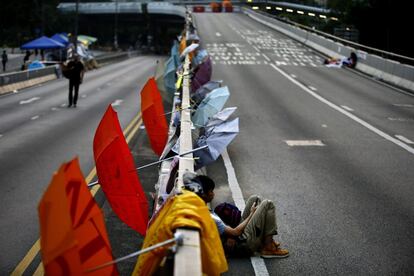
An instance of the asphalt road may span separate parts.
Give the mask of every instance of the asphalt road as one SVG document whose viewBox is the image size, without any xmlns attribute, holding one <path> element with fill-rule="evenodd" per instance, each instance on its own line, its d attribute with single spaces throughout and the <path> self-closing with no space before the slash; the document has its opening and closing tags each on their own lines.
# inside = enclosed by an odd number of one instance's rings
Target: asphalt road
<svg viewBox="0 0 414 276">
<path fill-rule="evenodd" d="M 240 133 L 227 150 L 244 198 L 257 193 L 276 201 L 279 232 L 277 238 L 290 252 L 290 258 L 265 260 L 265 270 L 271 275 L 406 275 L 414 274 L 414 169 L 414 149 L 410 141 L 414 141 L 414 97 L 384 85 L 350 70 L 327 68 L 322 65 L 323 57 L 300 44 L 260 24 L 241 14 L 196 14 L 196 22 L 203 45 L 213 58 L 213 79 L 222 79 L 232 94 L 226 106 L 238 106 L 237 114 L 240 118 Z M 232 198 L 228 184 L 227 172 L 222 164 L 215 164 L 207 170 L 219 185 L 213 205 Z M 231 259 L 228 275 L 254 275 L 254 269 L 249 259 Z"/>
<path fill-rule="evenodd" d="M 63 162 L 67 162 L 77 156 L 80 162 L 83 173 L 86 177 L 94 166 L 92 143 L 94 134 L 98 124 L 109 104 L 117 111 L 123 130 L 140 111 L 140 101 L 139 92 L 149 77 L 153 75 L 158 57 L 153 57 L 139 57 L 106 66 L 94 71 L 86 72 L 84 83 L 81 85 L 77 108 L 67 108 L 68 81 L 64 79 L 54 81 L 38 86 L 0 97 L 0 211 L 0 275 L 9 275 L 28 252 L 39 236 L 37 205 L 53 174 Z M 119 231 L 128 232 L 126 238 L 137 242 L 141 239 L 116 219 L 99 193 L 97 199 L 103 207 L 106 216 L 108 232 L 112 234 L 111 240 L 114 245 L 114 255 L 123 254 L 124 250 L 130 254 L 128 246 L 120 245 L 124 236 L 119 236 Z M 144 130 L 140 129 L 130 143 L 131 151 L 138 165 L 154 161 L 156 157 L 150 150 Z M 157 176 L 156 168 L 139 175 L 146 191 L 151 192 Z M 32 275 L 41 260 L 35 249 L 34 259 L 27 267 L 24 275 Z M 140 245 L 135 243 L 130 245 L 136 250 Z"/>
</svg>

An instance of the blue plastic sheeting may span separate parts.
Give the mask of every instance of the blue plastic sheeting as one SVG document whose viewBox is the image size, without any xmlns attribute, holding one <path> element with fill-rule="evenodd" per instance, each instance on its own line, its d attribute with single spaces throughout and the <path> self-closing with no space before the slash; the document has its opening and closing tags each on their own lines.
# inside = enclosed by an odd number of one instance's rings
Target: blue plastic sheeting
<svg viewBox="0 0 414 276">
<path fill-rule="evenodd" d="M 21 46 L 21 49 L 54 49 L 65 48 L 65 45 L 56 41 L 45 36 L 43 36 L 39 38 L 29 42 Z"/>
<path fill-rule="evenodd" d="M 45 68 L 45 65 L 40 62 L 36 60 L 32 62 L 31 62 L 28 67 L 28 70 L 33 70 L 38 69 Z"/>
</svg>

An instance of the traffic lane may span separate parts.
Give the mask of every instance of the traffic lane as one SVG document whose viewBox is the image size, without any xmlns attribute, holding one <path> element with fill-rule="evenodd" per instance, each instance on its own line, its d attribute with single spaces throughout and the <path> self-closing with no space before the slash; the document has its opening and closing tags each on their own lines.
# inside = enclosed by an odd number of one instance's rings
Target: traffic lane
<svg viewBox="0 0 414 276">
<path fill-rule="evenodd" d="M 11 94 L 4 97 L 0 98 L 0 115 L 3 119 L 0 125 L 0 132 L 4 137 L 9 132 L 23 125 L 28 124 L 32 121 L 44 116 L 54 116 L 54 113 L 67 107 L 68 99 L 68 79 L 62 79 L 55 81 L 32 88 L 25 89 L 25 90 L 16 94 Z M 123 78 L 129 75 L 127 73 L 135 69 L 138 63 L 144 67 L 149 66 L 155 61 L 144 58 L 136 58 L 136 59 L 125 61 L 121 64 L 111 65 L 95 71 L 88 72 L 85 76 L 85 82 L 80 86 L 79 103 L 80 105 L 86 97 L 104 93 L 105 89 L 116 83 L 123 82 Z M 100 74 L 104 75 L 103 79 Z"/>
<path fill-rule="evenodd" d="M 316 89 L 319 94 L 338 105 L 369 122 L 392 136 L 398 135 L 402 135 L 414 142 L 414 128 L 412 127 L 414 122 L 414 95 L 403 93 L 399 91 L 345 69 L 319 68 L 287 67 L 283 67 L 288 73 L 294 75 L 296 79 L 309 87 Z"/>
<path fill-rule="evenodd" d="M 269 69 L 258 67 L 248 70 L 235 67 L 230 70 L 217 65 L 214 70 L 214 77 L 222 79 L 230 88 L 231 96 L 227 106 L 238 106 L 237 114 L 240 118 L 240 133 L 228 149 L 245 197 L 257 193 L 268 196 L 277 202 L 280 239 L 293 252 L 287 261 L 268 261 L 274 271 L 289 274 L 299 274 L 303 268 L 311 274 L 342 271 L 366 272 L 365 263 L 371 265 L 374 272 L 391 271 L 396 267 L 407 266 L 412 253 L 413 236 L 409 234 L 413 225 L 409 217 L 414 217 L 412 200 L 413 192 L 411 185 L 413 160 L 409 154 L 338 113 L 287 84 L 276 75 L 268 73 Z M 286 144 L 285 140 L 310 140 L 319 139 L 327 146 L 317 147 L 291 148 Z M 355 263 L 355 254 L 362 262 Z"/>
<path fill-rule="evenodd" d="M 206 42 L 216 42 L 224 40 L 234 42 L 245 42 L 245 40 L 237 34 L 234 30 L 235 20 L 234 18 L 240 16 L 244 17 L 243 15 L 237 14 L 231 14 L 231 15 L 223 13 L 224 14 L 216 13 L 194 13 L 193 16 L 194 16 L 198 33 L 200 35 L 202 44 Z"/>
<path fill-rule="evenodd" d="M 54 171 L 64 162 L 78 156 L 85 176 L 94 165 L 92 147 L 93 135 L 98 124 L 109 103 L 113 102 L 117 98 L 124 98 L 126 103 L 135 103 L 135 111 L 128 104 L 124 110 L 123 105 L 115 107 L 119 112 L 120 123 L 124 127 L 138 113 L 140 104 L 139 91 L 155 70 L 150 65 L 156 62 L 150 62 L 147 69 L 137 64 L 138 70 L 131 70 L 130 73 L 133 77 L 123 90 L 115 86 L 102 95 L 88 98 L 76 109 L 64 109 L 54 117 L 46 118 L 35 122 L 28 128 L 19 130 L 19 138 L 4 136 L 1 141 L 0 163 L 1 191 L 2 199 L 0 205 L 1 209 L 0 218 L 0 244 L 9 251 L 8 258 L 1 261 L 1 271 L 10 273 L 38 237 L 37 204 Z M 24 231 L 19 229 L 24 227 Z"/>
<path fill-rule="evenodd" d="M 381 240 L 391 240 L 393 244 L 386 247 L 387 251 L 383 257 L 389 270 L 398 267 L 407 270 L 411 252 L 407 244 L 412 244 L 412 236 L 406 234 L 412 226 L 412 221 L 405 219 L 412 214 L 412 190 L 409 185 L 413 173 L 406 173 L 412 165 L 411 157 L 392 144 L 350 121 L 345 117 L 322 106 L 313 107 L 308 103 L 316 101 L 311 99 L 304 100 L 300 93 L 294 97 L 289 97 L 298 88 L 284 87 L 287 83 L 275 76 L 260 81 L 256 78 L 265 74 L 256 67 L 250 70 L 244 67 L 236 74 L 229 76 L 238 66 L 233 67 L 226 61 L 215 65 L 212 72 L 216 79 L 224 79 L 224 84 L 231 83 L 232 96 L 228 105 L 233 105 L 234 97 L 250 103 L 242 107 L 240 102 L 234 105 L 239 106 L 238 114 L 241 118 L 241 132 L 229 149 L 246 198 L 251 193 L 263 192 L 269 195 L 269 186 L 261 183 L 274 183 L 280 179 L 280 191 L 276 191 L 273 195 L 283 194 L 282 200 L 287 197 L 286 210 L 292 209 L 293 218 L 287 217 L 292 223 L 284 223 L 282 214 L 282 226 L 288 230 L 292 227 L 301 226 L 288 238 L 289 244 L 293 241 L 293 252 L 312 254 L 316 256 L 298 256 L 304 261 L 299 261 L 291 256 L 288 261 L 279 262 L 285 265 L 283 272 L 294 274 L 306 271 L 317 273 L 344 271 L 385 271 L 378 260 L 383 253 Z M 293 149 L 287 150 L 283 140 L 294 136 L 304 139 L 319 137 L 324 141 L 328 141 L 329 149 L 335 149 L 331 153 L 323 148 L 309 148 L 297 150 L 295 159 Z M 240 91 L 252 92 L 273 90 L 284 96 L 273 99 L 265 96 L 260 105 L 254 106 L 260 94 L 249 95 L 245 94 L 240 95 Z M 250 127 L 249 133 L 261 133 L 260 137 L 255 136 L 237 148 L 245 127 Z M 242 116 L 243 110 L 266 110 L 265 105 L 272 116 L 270 120 L 266 120 L 269 115 L 265 112 Z M 361 233 L 374 239 L 367 242 L 363 238 L 354 239 L 353 234 L 358 226 Z M 279 131 L 270 132 L 268 128 L 259 128 L 257 124 L 264 121 L 270 126 L 276 126 Z M 357 264 L 353 270 L 355 253 L 365 261 Z M 335 222 L 339 229 L 324 229 L 331 221 Z M 200 31 L 215 32 L 206 23 Z M 378 235 L 377 231 L 389 223 L 393 225 Z M 402 243 L 395 240 L 395 233 L 399 237 L 408 237 Z M 343 210 L 334 210 L 334 202 L 339 202 Z M 289 133 L 274 141 L 280 131 Z M 244 183 L 255 183 L 254 188 L 246 187 Z M 316 67 L 319 58 L 316 54 L 313 63 Z M 365 216 L 359 214 L 361 210 L 369 210 Z M 316 254 L 310 251 L 317 242 Z M 371 225 L 371 216 L 379 216 Z M 276 261 L 270 261 L 273 267 L 280 264 Z M 249 117 L 253 117 L 247 125 L 243 125 Z M 220 40 L 225 44 L 226 33 Z M 279 164 L 275 164 L 274 156 L 278 157 Z M 295 263 L 306 262 L 296 268 Z M 318 264 L 316 268 L 310 268 L 312 263 Z M 266 87 L 262 87 L 264 83 L 271 83 Z M 258 85 L 249 87 L 250 82 Z M 359 200 L 361 192 L 364 200 Z M 329 235 L 330 239 L 324 239 L 325 235 Z M 352 245 L 343 247 L 341 243 Z M 331 258 L 330 262 L 320 262 Z M 309 169 L 308 164 L 316 166 Z M 206 41 L 211 44 L 218 41 Z M 286 151 L 277 152 L 278 148 Z M 391 252 L 398 252 L 394 257 Z M 303 158 L 304 153 L 310 156 Z M 313 67 L 312 60 L 308 63 Z M 366 269 L 364 262 L 369 265 Z"/>
</svg>

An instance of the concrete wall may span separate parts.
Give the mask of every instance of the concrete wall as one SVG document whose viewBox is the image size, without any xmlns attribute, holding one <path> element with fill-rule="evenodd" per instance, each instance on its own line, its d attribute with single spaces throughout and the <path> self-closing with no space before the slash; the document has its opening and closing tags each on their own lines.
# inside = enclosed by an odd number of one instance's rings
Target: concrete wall
<svg viewBox="0 0 414 276">
<path fill-rule="evenodd" d="M 244 8 L 243 12 L 253 19 L 278 31 L 328 56 L 339 58 L 344 56 L 348 57 L 352 51 L 358 55 L 358 62 L 356 69 L 377 78 L 414 92 L 414 67 L 410 65 L 402 64 L 398 62 L 380 57 L 376 55 L 367 53 L 344 45 L 311 32 L 304 30 L 292 25 L 282 22 L 278 20 Z"/>
</svg>

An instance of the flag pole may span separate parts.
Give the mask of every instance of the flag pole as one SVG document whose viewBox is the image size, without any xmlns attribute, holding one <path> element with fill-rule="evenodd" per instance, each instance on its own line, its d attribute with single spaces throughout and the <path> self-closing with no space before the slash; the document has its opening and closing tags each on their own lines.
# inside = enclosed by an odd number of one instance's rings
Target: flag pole
<svg viewBox="0 0 414 276">
<path fill-rule="evenodd" d="M 88 273 L 92 272 L 111 265 L 131 258 L 148 252 L 160 247 L 176 242 L 177 245 L 180 246 L 183 244 L 184 236 L 182 233 L 175 233 L 173 238 L 154 245 L 141 250 L 135 252 L 125 256 L 103 264 L 87 270 L 84 272 Z"/>
<path fill-rule="evenodd" d="M 166 158 L 150 163 L 137 168 L 135 169 L 138 170 L 145 168 L 161 163 L 161 162 L 173 159 L 175 157 L 181 157 L 194 152 L 204 149 L 208 147 L 208 145 L 204 145 L 204 146 L 197 148 L 194 149 L 183 153 Z M 95 181 L 88 184 L 88 187 L 91 187 L 96 185 L 99 184 L 99 181 Z"/>
</svg>

